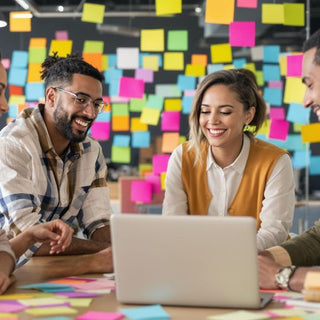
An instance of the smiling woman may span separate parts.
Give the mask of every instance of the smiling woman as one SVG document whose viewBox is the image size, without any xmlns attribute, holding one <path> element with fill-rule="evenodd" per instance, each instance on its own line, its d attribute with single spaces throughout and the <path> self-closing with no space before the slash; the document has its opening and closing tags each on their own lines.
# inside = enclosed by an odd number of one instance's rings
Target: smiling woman
<svg viewBox="0 0 320 320">
<path fill-rule="evenodd" d="M 224 216 L 253 216 L 257 222 L 257 241 L 258 249 L 263 249 L 281 243 L 287 238 L 292 222 L 294 207 L 294 193 L 293 172 L 289 156 L 286 152 L 275 146 L 254 137 L 254 135 L 262 125 L 265 118 L 266 106 L 259 93 L 255 77 L 251 71 L 243 69 L 235 69 L 219 71 L 208 75 L 200 84 L 195 94 L 189 120 L 190 128 L 189 141 L 180 146 L 173 152 L 169 161 L 166 179 L 166 190 L 163 208 L 163 215 L 182 214 Z M 252 133 L 248 129 L 248 125 L 252 126 Z"/>
</svg>

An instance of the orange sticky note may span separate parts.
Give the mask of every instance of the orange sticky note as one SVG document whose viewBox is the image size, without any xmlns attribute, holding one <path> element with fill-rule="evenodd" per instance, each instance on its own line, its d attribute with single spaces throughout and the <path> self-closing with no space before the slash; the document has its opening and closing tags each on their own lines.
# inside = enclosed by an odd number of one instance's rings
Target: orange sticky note
<svg viewBox="0 0 320 320">
<path fill-rule="evenodd" d="M 172 153 L 173 151 L 179 144 L 180 137 L 178 132 L 164 132 L 162 136 L 162 153 Z"/>
<path fill-rule="evenodd" d="M 180 14 L 182 11 L 182 0 L 157 0 L 155 1 L 156 9 L 156 15 L 161 15 L 176 14 Z"/>
<path fill-rule="evenodd" d="M 129 116 L 125 115 L 114 115 L 116 116 L 112 116 L 112 130 L 115 131 L 129 131 Z"/>
<path fill-rule="evenodd" d="M 301 134 L 302 142 L 308 143 L 307 142 L 313 143 L 316 142 L 320 142 L 320 123 L 312 123 L 314 124 L 310 124 L 301 126 Z"/>
<path fill-rule="evenodd" d="M 206 1 L 205 22 L 208 23 L 225 24 L 229 24 L 234 21 L 234 14 L 235 0 L 208 0 Z"/>
<path fill-rule="evenodd" d="M 41 73 L 42 68 L 40 63 L 30 63 L 28 67 L 28 73 L 27 82 L 42 82 L 41 75 L 40 71 Z"/>
<path fill-rule="evenodd" d="M 31 38 L 29 43 L 29 47 L 35 47 L 39 48 L 46 47 L 47 41 L 47 39 L 45 38 Z"/>
<path fill-rule="evenodd" d="M 9 95 L 23 95 L 23 87 L 14 85 L 9 85 Z"/>
<path fill-rule="evenodd" d="M 51 55 L 55 52 L 57 52 L 59 57 L 65 57 L 72 52 L 72 40 L 52 40 L 51 43 L 49 53 L 49 55 Z"/>
<path fill-rule="evenodd" d="M 191 60 L 191 64 L 196 65 L 202 65 L 206 66 L 208 62 L 208 56 L 205 54 L 192 54 Z"/>
<path fill-rule="evenodd" d="M 232 52 L 231 47 L 229 43 L 224 43 L 226 44 L 221 44 L 211 45 L 211 59 L 212 63 L 228 63 L 232 62 Z"/>
<path fill-rule="evenodd" d="M 98 23 L 102 23 L 104 18 L 105 6 L 105 5 L 89 3 L 84 3 L 83 8 L 82 14 L 81 21 L 85 22 Z"/>
<path fill-rule="evenodd" d="M 165 52 L 164 55 L 164 65 L 163 69 L 166 70 L 184 70 L 184 56 L 183 52 Z"/>
<path fill-rule="evenodd" d="M 102 57 L 103 57 L 102 53 L 89 53 L 83 52 L 83 60 L 87 62 L 96 68 L 101 72 L 103 70 L 102 63 Z"/>
<path fill-rule="evenodd" d="M 140 45 L 141 51 L 149 51 L 153 52 L 158 51 L 164 51 L 164 43 L 165 45 L 164 36 L 164 29 L 152 29 L 148 30 L 145 29 L 141 30 Z"/>
<path fill-rule="evenodd" d="M 31 30 L 31 19 L 32 15 L 30 11 L 13 11 L 15 12 L 10 12 L 9 21 L 10 28 L 10 32 L 30 32 Z"/>
</svg>

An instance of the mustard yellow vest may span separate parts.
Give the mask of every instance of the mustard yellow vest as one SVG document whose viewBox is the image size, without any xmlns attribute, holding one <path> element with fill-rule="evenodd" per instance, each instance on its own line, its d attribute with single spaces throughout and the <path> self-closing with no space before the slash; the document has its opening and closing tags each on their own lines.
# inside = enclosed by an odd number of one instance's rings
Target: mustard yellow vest
<svg viewBox="0 0 320 320">
<path fill-rule="evenodd" d="M 240 183 L 239 188 L 228 210 L 229 215 L 240 216 L 251 216 L 255 218 L 257 222 L 257 228 L 260 228 L 260 220 L 259 216 L 262 206 L 262 202 L 264 198 L 264 192 L 268 179 L 272 172 L 275 165 L 280 157 L 287 152 L 278 147 L 267 142 L 251 137 L 250 140 L 250 150 L 242 179 Z M 194 166 L 195 152 L 192 150 L 188 151 L 188 141 L 183 146 L 181 176 L 184 189 L 187 195 L 189 214 L 194 215 L 207 215 L 209 205 L 212 198 L 208 185 L 206 169 L 207 155 L 209 148 L 208 143 L 202 143 L 201 148 L 202 162 Z"/>
</svg>

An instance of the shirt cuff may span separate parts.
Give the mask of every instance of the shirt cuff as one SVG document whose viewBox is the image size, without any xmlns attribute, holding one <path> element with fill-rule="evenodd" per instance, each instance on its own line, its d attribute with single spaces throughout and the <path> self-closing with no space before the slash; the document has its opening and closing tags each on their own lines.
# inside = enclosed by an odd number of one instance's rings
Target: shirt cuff
<svg viewBox="0 0 320 320">
<path fill-rule="evenodd" d="M 271 254 L 276 262 L 283 266 L 288 266 L 292 265 L 292 262 L 289 254 L 288 253 L 283 247 L 279 246 L 275 246 L 265 250 L 267 251 Z"/>
</svg>

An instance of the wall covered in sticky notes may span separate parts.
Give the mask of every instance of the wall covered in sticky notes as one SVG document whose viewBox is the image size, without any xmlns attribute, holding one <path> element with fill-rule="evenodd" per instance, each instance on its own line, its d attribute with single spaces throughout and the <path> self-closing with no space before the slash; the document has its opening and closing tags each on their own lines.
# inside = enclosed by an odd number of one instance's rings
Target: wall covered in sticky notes
<svg viewBox="0 0 320 320">
<path fill-rule="evenodd" d="M 7 45 L 1 49 L 8 74 L 10 112 L 7 119 L 15 118 L 24 107 L 33 106 L 44 99 L 44 87 L 39 76 L 40 64 L 47 55 L 56 50 L 62 57 L 72 52 L 80 52 L 84 59 L 98 68 L 105 75 L 104 98 L 107 105 L 89 134 L 100 142 L 111 167 L 128 166 L 148 169 L 139 171 L 158 176 L 162 188 L 166 188 L 163 182 L 168 158 L 176 146 L 188 138 L 188 119 L 196 86 L 206 74 L 222 69 L 237 68 L 248 68 L 255 73 L 263 96 L 269 106 L 268 119 L 258 135 L 262 139 L 269 141 L 289 151 L 293 157 L 293 167 L 303 171 L 310 162 L 315 169 L 319 158 L 320 129 L 312 123 L 316 121 L 308 110 L 301 107 L 305 88 L 301 82 L 302 44 L 305 38 L 305 1 L 294 1 L 244 0 L 206 0 L 199 15 L 182 9 L 184 1 L 171 1 L 157 2 L 153 15 L 136 18 L 103 16 L 104 5 L 90 9 L 87 3 L 82 17 L 41 19 L 34 17 L 23 26 L 19 25 L 20 34 L 9 28 L 1 30 L 1 40 Z M 115 25 L 138 31 L 138 36 L 102 32 L 98 30 L 96 23 Z M 310 156 L 304 158 L 300 155 L 306 151 L 307 143 L 311 143 Z M 315 178 L 310 191 L 320 187 Z M 5 125 L 6 116 L 0 119 L 1 128 Z M 312 178 L 317 176 L 318 170 L 311 169 Z M 141 199 L 140 195 L 131 195 L 133 199 Z"/>
</svg>

